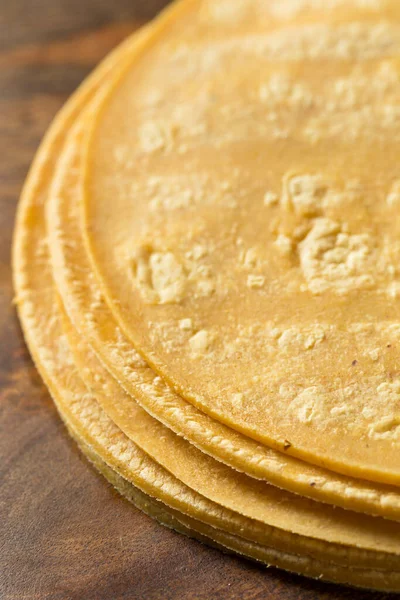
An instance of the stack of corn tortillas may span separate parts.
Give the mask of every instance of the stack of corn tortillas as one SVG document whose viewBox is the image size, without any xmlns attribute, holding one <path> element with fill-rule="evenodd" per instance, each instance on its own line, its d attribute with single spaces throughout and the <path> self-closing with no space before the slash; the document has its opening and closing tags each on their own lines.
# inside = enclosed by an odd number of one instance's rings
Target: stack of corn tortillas
<svg viewBox="0 0 400 600">
<path fill-rule="evenodd" d="M 91 461 L 134 504 L 164 524 L 193 537 L 274 566 L 312 577 L 375 589 L 400 591 L 400 174 L 398 158 L 400 139 L 400 4 L 393 0 L 185 0 L 172 5 L 155 22 L 128 40 L 94 72 L 60 112 L 40 148 L 24 190 L 17 221 L 14 249 L 16 300 L 27 343 L 65 423 Z"/>
</svg>

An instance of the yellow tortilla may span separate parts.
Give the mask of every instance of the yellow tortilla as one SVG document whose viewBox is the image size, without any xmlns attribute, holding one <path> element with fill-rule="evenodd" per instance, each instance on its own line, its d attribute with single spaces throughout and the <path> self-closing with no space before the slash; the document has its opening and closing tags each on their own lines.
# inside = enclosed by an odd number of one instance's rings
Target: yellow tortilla
<svg viewBox="0 0 400 600">
<path fill-rule="evenodd" d="M 400 497 L 396 488 L 366 482 L 339 475 L 303 462 L 263 446 L 215 421 L 176 395 L 148 366 L 135 351 L 115 322 L 103 299 L 98 283 L 91 269 L 82 238 L 79 201 L 80 191 L 82 128 L 70 136 L 67 150 L 61 155 L 47 209 L 49 236 L 54 278 L 69 316 L 82 337 L 82 360 L 76 357 L 83 368 L 90 353 L 84 340 L 89 342 L 101 360 L 132 397 L 127 394 L 111 379 L 107 376 L 98 361 L 91 360 L 86 376 L 92 389 L 94 373 L 102 381 L 106 381 L 109 388 L 102 403 L 103 408 L 128 436 L 141 418 L 148 428 L 153 424 L 155 441 L 161 436 L 159 424 L 149 417 L 136 405 L 135 400 L 154 417 L 206 453 L 234 468 L 288 490 L 315 499 L 346 508 L 399 520 L 400 510 Z M 174 456 L 170 462 L 185 469 L 184 464 Z M 200 462 L 207 460 L 198 453 Z M 152 443 L 149 435 L 144 441 Z M 168 439 L 175 439 L 168 431 Z M 189 468 L 189 474 L 196 471 Z"/>
<path fill-rule="evenodd" d="M 38 154 L 37 166 L 28 180 L 19 210 L 14 249 L 14 271 L 18 308 L 27 341 L 35 361 L 61 413 L 95 451 L 101 453 L 102 459 L 120 474 L 149 494 L 177 509 L 211 525 L 220 526 L 231 532 L 268 536 L 271 546 L 287 546 L 298 551 L 306 549 L 309 555 L 330 555 L 337 563 L 356 564 L 372 568 L 397 569 L 399 550 L 399 525 L 337 509 L 329 519 L 323 518 L 318 528 L 320 540 L 293 534 L 288 528 L 299 529 L 302 518 L 307 520 L 309 534 L 313 522 L 318 523 L 318 515 L 325 515 L 327 507 L 293 496 L 285 503 L 286 494 L 265 485 L 265 494 L 269 488 L 274 503 L 268 508 L 267 497 L 260 519 L 265 521 L 269 509 L 271 521 L 277 516 L 283 523 L 282 529 L 253 521 L 249 522 L 236 512 L 229 511 L 191 490 L 150 458 L 135 444 L 127 438 L 102 410 L 92 394 L 88 392 L 78 374 L 65 336 L 62 331 L 56 294 L 51 277 L 44 225 L 44 207 L 54 166 L 49 161 L 61 147 L 63 134 L 62 124 L 72 126 L 72 117 L 67 111 L 57 120 Z M 333 535 L 339 539 L 342 534 L 344 543 L 330 544 L 322 541 Z M 245 508 L 246 512 L 255 510 L 255 506 L 261 502 L 254 493 L 254 504 Z M 292 506 L 304 507 L 297 515 L 297 519 L 291 517 Z M 353 533 L 349 536 L 349 530 L 354 527 Z"/>
<path fill-rule="evenodd" d="M 179 507 L 184 506 L 190 514 L 203 514 L 211 522 L 225 521 L 224 515 L 214 511 L 208 502 L 203 508 L 202 500 L 196 497 L 194 503 L 189 491 L 189 504 L 187 490 L 182 494 L 182 486 L 178 483 L 170 487 L 158 467 L 147 462 L 145 455 L 137 453 L 137 448 L 126 443 L 118 430 L 100 411 L 90 395 L 81 386 L 74 372 L 74 366 L 68 356 L 66 342 L 57 326 L 57 318 L 44 319 L 40 312 L 41 303 L 46 295 L 51 302 L 55 303 L 56 299 L 50 296 L 48 288 L 45 292 L 39 276 L 37 289 L 30 295 L 28 290 L 22 290 L 24 299 L 20 301 L 20 309 L 24 316 L 25 332 L 38 366 L 51 390 L 61 412 L 65 419 L 65 412 L 81 434 L 83 428 L 92 447 L 102 451 L 102 456 L 130 480 L 139 481 L 147 490 Z M 376 573 L 376 579 L 368 569 L 365 580 L 358 578 L 358 584 L 363 585 L 398 589 L 397 575 L 380 571 Z M 296 570 L 307 573 L 303 562 L 313 565 L 316 561 L 296 557 L 295 562 L 300 565 Z M 57 343 L 50 346 L 37 347 L 35 343 L 47 336 L 52 340 L 57 339 Z M 60 379 L 52 380 L 52 370 L 56 363 Z M 351 570 L 344 576 L 346 581 L 353 582 L 353 574 Z M 37 276 L 43 267 L 38 263 L 39 268 L 34 271 Z M 329 567 L 321 569 L 321 573 L 329 572 Z M 276 559 L 276 564 L 289 564 Z M 331 571 L 345 571 L 332 567 Z M 233 529 L 229 519 L 229 532 Z M 268 556 L 275 556 L 269 552 Z"/>
<path fill-rule="evenodd" d="M 396 0 L 312 2 L 244 0 L 233 3 L 220 0 L 179 3 L 167 20 L 160 20 L 141 55 L 133 54 L 130 66 L 117 81 L 98 113 L 87 149 L 85 185 L 85 215 L 87 243 L 106 298 L 120 326 L 144 358 L 178 393 L 209 415 L 267 445 L 341 473 L 399 485 L 400 399 L 398 301 L 400 282 L 398 271 L 400 182 L 397 163 L 400 36 L 400 6 Z"/>
<path fill-rule="evenodd" d="M 66 132 L 81 109 L 94 93 L 107 69 L 116 66 L 112 59 L 100 71 L 65 108 L 52 127 L 38 154 L 24 190 L 18 214 L 14 246 L 14 278 L 17 295 L 16 299 L 26 338 L 35 361 L 55 400 L 61 413 L 71 427 L 93 451 L 101 454 L 101 458 L 130 480 L 140 481 L 148 493 L 152 493 L 157 497 L 166 497 L 176 506 L 186 506 L 186 510 L 195 516 L 205 514 L 208 520 L 216 523 L 229 522 L 229 531 L 233 527 L 226 512 L 195 495 L 178 481 L 173 479 L 126 438 L 101 410 L 92 396 L 88 394 L 77 374 L 65 337 L 62 333 L 56 308 L 57 300 L 53 287 L 49 265 L 44 216 L 44 207 L 57 155 L 63 144 Z M 348 569 L 344 572 L 335 574 L 333 579 L 371 587 L 382 589 L 400 589 L 397 573 L 369 570 L 365 573 L 358 569 Z M 304 563 L 307 557 L 296 558 L 299 572 L 307 573 Z M 368 556 L 376 557 L 376 553 L 359 552 L 359 561 L 367 560 Z M 159 486 L 165 477 L 169 483 Z M 310 568 L 318 563 L 312 559 Z"/>
<path fill-rule="evenodd" d="M 157 422 L 151 423 L 151 417 L 137 407 L 136 430 L 130 433 L 144 445 L 147 439 L 147 450 L 156 453 L 160 460 L 175 462 L 181 478 L 192 477 L 191 482 L 203 490 L 202 496 L 171 475 L 161 466 L 146 455 L 135 443 L 128 439 L 99 406 L 100 395 L 87 392 L 74 362 L 67 339 L 62 330 L 56 296 L 48 266 L 49 258 L 41 240 L 36 238 L 45 212 L 33 192 L 30 204 L 35 207 L 35 222 L 20 230 L 25 239 L 24 251 L 29 257 L 29 284 L 21 288 L 19 308 L 26 336 L 37 365 L 61 412 L 68 417 L 79 431 L 84 431 L 92 446 L 101 450 L 104 460 L 147 493 L 161 499 L 174 508 L 212 524 L 223 521 L 227 530 L 249 536 L 265 536 L 276 547 L 308 553 L 317 557 L 323 555 L 338 563 L 395 569 L 399 563 L 400 545 L 400 524 L 329 507 L 283 491 L 240 474 L 203 455 L 185 441 L 180 439 L 167 429 L 156 429 Z M 23 264 L 17 250 L 16 261 Z M 99 387 L 104 389 L 105 382 L 99 381 Z M 31 207 L 27 202 L 26 209 L 28 213 Z M 118 418 L 116 410 L 112 418 Z M 217 504 L 230 508 L 226 510 Z"/>
</svg>

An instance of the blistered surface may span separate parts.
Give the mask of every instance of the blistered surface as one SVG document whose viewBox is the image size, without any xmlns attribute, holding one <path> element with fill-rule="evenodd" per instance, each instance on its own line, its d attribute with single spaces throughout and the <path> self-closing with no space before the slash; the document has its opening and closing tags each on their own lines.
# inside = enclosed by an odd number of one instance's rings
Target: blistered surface
<svg viewBox="0 0 400 600">
<path fill-rule="evenodd" d="M 90 146 L 87 177 L 86 224 L 91 253 L 111 308 L 135 347 L 185 398 L 214 417 L 259 440 L 307 460 L 350 474 L 399 483 L 400 401 L 398 302 L 400 290 L 399 265 L 399 180 L 397 164 L 400 33 L 400 10 L 397 2 L 304 2 L 239 2 L 226 11 L 221 2 L 201 2 L 201 11 L 155 35 L 152 45 L 118 83 L 99 114 Z"/>
</svg>

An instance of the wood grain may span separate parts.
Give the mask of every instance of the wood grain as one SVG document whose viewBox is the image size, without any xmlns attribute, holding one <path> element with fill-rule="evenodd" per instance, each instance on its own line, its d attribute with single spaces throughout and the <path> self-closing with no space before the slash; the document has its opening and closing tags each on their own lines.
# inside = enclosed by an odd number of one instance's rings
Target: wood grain
<svg viewBox="0 0 400 600">
<path fill-rule="evenodd" d="M 246 561 L 227 556 L 162 528 L 119 497 L 87 463 L 69 438 L 33 365 L 24 344 L 12 304 L 10 249 L 15 209 L 24 178 L 40 139 L 56 111 L 97 62 L 124 37 L 157 12 L 167 2 L 160 0 L 0 0 L 0 358 L 0 600 L 212 600 L 239 600 L 274 599 L 285 600 L 384 599 L 389 595 L 363 592 L 312 582 L 271 569 L 265 570 Z"/>
</svg>

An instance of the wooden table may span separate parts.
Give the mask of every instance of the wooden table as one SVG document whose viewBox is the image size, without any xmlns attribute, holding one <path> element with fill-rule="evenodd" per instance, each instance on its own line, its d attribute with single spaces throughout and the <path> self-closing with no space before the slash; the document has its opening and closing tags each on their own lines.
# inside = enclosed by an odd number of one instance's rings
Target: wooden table
<svg viewBox="0 0 400 600">
<path fill-rule="evenodd" d="M 186 600 L 251 600 L 269 598 L 284 600 L 382 599 L 390 596 L 351 590 L 313 582 L 272 569 L 266 571 L 249 562 L 228 556 L 164 529 L 120 498 L 103 479 L 94 472 L 69 438 L 31 361 L 23 340 L 12 303 L 10 248 L 15 210 L 22 183 L 38 143 L 56 111 L 97 62 L 124 37 L 156 13 L 167 2 L 160 0 L 0 0 L 0 372 L 0 600 Z"/>
</svg>

